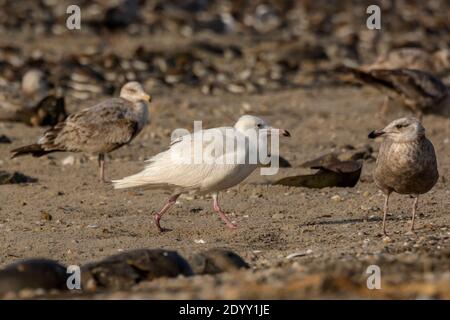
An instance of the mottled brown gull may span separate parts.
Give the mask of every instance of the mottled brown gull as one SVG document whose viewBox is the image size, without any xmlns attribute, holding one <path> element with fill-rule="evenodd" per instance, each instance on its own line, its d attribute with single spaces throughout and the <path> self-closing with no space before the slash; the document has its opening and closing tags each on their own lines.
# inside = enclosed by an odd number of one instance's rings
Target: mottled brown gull
<svg viewBox="0 0 450 320">
<path fill-rule="evenodd" d="M 375 183 L 380 190 L 384 193 L 385 199 L 383 221 L 383 233 L 386 234 L 385 224 L 388 207 L 389 196 L 393 192 L 404 194 L 412 195 L 414 199 L 410 232 L 414 232 L 414 222 L 418 201 L 419 195 L 426 193 L 431 190 L 436 183 L 439 176 L 437 168 L 437 161 L 433 145 L 426 137 L 424 128 L 417 118 L 408 117 L 395 120 L 383 129 L 372 131 L 368 137 L 373 139 L 380 136 L 384 136 L 384 140 L 381 144 L 373 175 Z"/>
<path fill-rule="evenodd" d="M 93 106 L 82 110 L 71 115 L 66 119 L 45 132 L 36 143 L 12 150 L 14 157 L 29 154 L 39 157 L 49 153 L 61 151 L 82 152 L 98 155 L 98 159 L 100 171 L 100 179 L 105 182 L 105 154 L 117 149 L 131 141 L 143 128 L 148 120 L 148 103 L 151 97 L 145 93 L 141 85 L 136 82 L 129 82 L 121 88 L 120 97 L 108 99 Z"/>
<path fill-rule="evenodd" d="M 172 194 L 165 205 L 154 217 L 155 224 L 159 231 L 165 231 L 160 225 L 161 217 L 175 202 L 182 193 L 201 194 L 212 194 L 214 211 L 218 213 L 220 217 L 230 229 L 236 227 L 226 216 L 219 205 L 218 198 L 219 191 L 233 187 L 245 179 L 258 167 L 257 163 L 249 161 L 250 147 L 256 141 L 251 138 L 251 133 L 263 132 L 280 134 L 286 136 L 291 136 L 286 130 L 276 129 L 269 126 L 260 118 L 244 114 L 236 123 L 234 127 L 223 127 L 197 131 L 192 134 L 186 134 L 173 141 L 169 149 L 150 158 L 145 169 L 138 173 L 113 182 L 116 189 L 128 188 L 141 186 L 150 189 L 170 189 Z M 243 141 L 244 143 L 236 144 L 232 150 L 217 148 L 211 149 L 212 143 L 208 136 L 218 137 L 213 143 L 224 140 L 223 147 L 231 141 Z M 200 153 L 195 153 L 195 146 L 198 142 Z M 254 151 L 259 152 L 259 143 Z M 201 155 L 201 161 L 194 157 Z"/>
</svg>

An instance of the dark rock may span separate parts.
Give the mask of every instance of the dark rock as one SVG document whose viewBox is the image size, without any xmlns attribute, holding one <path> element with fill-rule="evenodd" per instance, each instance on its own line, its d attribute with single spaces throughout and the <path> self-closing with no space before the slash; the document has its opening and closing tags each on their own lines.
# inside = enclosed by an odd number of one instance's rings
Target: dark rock
<svg viewBox="0 0 450 320">
<path fill-rule="evenodd" d="M 307 175 L 301 175 L 283 178 L 275 182 L 274 184 L 302 187 L 313 188 L 338 187 L 354 187 L 359 180 L 362 167 L 362 160 L 354 161 L 340 161 L 335 159 L 334 162 L 322 161 L 325 159 L 317 159 L 307 163 L 311 165 L 311 169 L 319 169 L 315 174 Z"/>
<path fill-rule="evenodd" d="M 210 249 L 210 250 L 200 253 L 196 255 L 192 258 L 191 264 L 195 273 L 198 274 L 216 274 L 224 272 L 236 271 L 242 268 L 249 268 L 249 266 L 240 256 L 233 252 L 229 250 L 223 249 Z"/>
<path fill-rule="evenodd" d="M 65 109 L 65 101 L 63 97 L 58 97 L 50 95 L 44 98 L 37 104 L 33 110 L 33 114 L 30 119 L 30 124 L 37 126 L 53 126 L 62 121 L 67 117 L 67 113 Z"/>
<path fill-rule="evenodd" d="M 11 184 L 30 183 L 37 182 L 37 179 L 25 175 L 19 172 L 10 173 L 5 171 L 0 171 L 0 185 L 5 184 Z"/>
<path fill-rule="evenodd" d="M 85 290 L 94 291 L 100 289 L 126 289 L 142 281 L 148 281 L 162 277 L 176 277 L 179 275 L 189 276 L 193 274 L 191 268 L 185 259 L 176 252 L 160 249 L 139 249 L 111 256 L 101 261 L 87 264 L 82 267 L 82 285 Z"/>
<path fill-rule="evenodd" d="M 12 142 L 11 141 L 10 138 L 5 135 L 0 135 L 0 143 L 8 144 Z"/>
<path fill-rule="evenodd" d="M 0 296 L 9 292 L 18 292 L 24 289 L 41 289 L 48 290 L 52 289 L 63 290 L 67 289 L 66 283 L 67 279 L 66 267 L 53 260 L 41 259 L 29 259 L 10 264 L 0 271 Z"/>
</svg>

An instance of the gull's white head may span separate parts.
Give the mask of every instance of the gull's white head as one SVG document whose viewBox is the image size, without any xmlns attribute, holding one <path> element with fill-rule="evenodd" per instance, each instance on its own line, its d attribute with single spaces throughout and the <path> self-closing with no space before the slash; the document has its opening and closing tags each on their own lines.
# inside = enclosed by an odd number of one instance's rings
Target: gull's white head
<svg viewBox="0 0 450 320">
<path fill-rule="evenodd" d="M 244 115 L 239 118 L 234 127 L 239 131 L 245 134 L 247 134 L 251 131 L 256 133 L 265 131 L 269 134 L 275 132 L 280 135 L 290 137 L 290 133 L 287 130 L 274 128 L 268 125 L 265 121 L 258 117 L 249 115 Z"/>
<path fill-rule="evenodd" d="M 404 118 L 396 119 L 383 129 L 381 130 L 374 130 L 369 134 L 369 138 L 375 138 L 379 136 L 385 136 L 395 142 L 407 142 L 414 141 L 421 137 L 425 136 L 425 130 L 419 120 L 413 117 L 406 117 Z"/>
<path fill-rule="evenodd" d="M 141 84 L 137 82 L 133 81 L 125 84 L 121 89 L 120 93 L 120 97 L 127 100 L 135 103 L 140 101 L 149 102 L 151 101 L 151 96 L 146 93 L 145 92 Z"/>
</svg>

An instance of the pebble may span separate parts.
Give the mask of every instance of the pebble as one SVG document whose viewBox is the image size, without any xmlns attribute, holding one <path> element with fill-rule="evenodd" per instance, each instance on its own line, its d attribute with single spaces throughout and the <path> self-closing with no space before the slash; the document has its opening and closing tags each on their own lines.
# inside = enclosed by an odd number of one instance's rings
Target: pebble
<svg viewBox="0 0 450 320">
<path fill-rule="evenodd" d="M 65 158 L 61 161 L 62 165 L 74 165 L 75 161 L 75 157 L 71 155 L 72 156 L 69 156 Z"/>
<path fill-rule="evenodd" d="M 286 256 L 286 259 L 292 259 L 292 258 L 305 256 L 313 253 L 313 250 L 309 249 L 305 250 L 307 251 L 303 251 L 295 252 Z"/>
<path fill-rule="evenodd" d="M 335 195 L 331 197 L 331 200 L 338 202 L 339 201 L 343 201 L 343 198 L 342 197 L 338 195 Z"/>
<path fill-rule="evenodd" d="M 272 219 L 279 220 L 284 218 L 285 217 L 284 214 L 278 213 L 273 215 L 272 214 Z"/>
<path fill-rule="evenodd" d="M 52 219 L 52 215 L 45 211 L 41 211 L 41 219 L 48 221 L 51 221 Z"/>
<path fill-rule="evenodd" d="M 3 135 L 0 135 L 0 143 L 9 144 L 11 143 L 11 139 L 5 135 L 1 134 Z"/>
</svg>

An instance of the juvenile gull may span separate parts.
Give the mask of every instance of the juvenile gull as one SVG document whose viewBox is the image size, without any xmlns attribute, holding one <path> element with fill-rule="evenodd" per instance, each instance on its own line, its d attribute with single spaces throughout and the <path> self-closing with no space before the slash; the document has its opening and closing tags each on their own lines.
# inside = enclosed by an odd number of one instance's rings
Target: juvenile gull
<svg viewBox="0 0 450 320">
<path fill-rule="evenodd" d="M 385 223 L 388 210 L 388 205 L 389 197 L 392 192 L 413 195 L 414 200 L 410 233 L 414 231 L 414 222 L 418 201 L 419 195 L 426 193 L 433 188 L 437 181 L 439 176 L 437 168 L 437 161 L 433 145 L 425 136 L 425 130 L 421 123 L 415 118 L 408 117 L 395 120 L 383 129 L 373 131 L 369 134 L 369 138 L 373 139 L 380 136 L 386 137 L 380 147 L 375 169 L 373 175 L 375 183 L 380 190 L 385 194 L 385 198 L 383 222 L 383 233 L 386 234 Z"/>
<path fill-rule="evenodd" d="M 285 136 L 291 136 L 286 130 L 272 128 L 261 119 L 253 116 L 243 115 L 233 127 L 223 127 L 198 131 L 180 137 L 172 142 L 169 149 L 150 158 L 145 169 L 138 173 L 113 182 L 116 189 L 144 186 L 150 189 L 170 189 L 172 193 L 167 202 L 154 218 L 155 224 L 159 231 L 165 231 L 160 225 L 161 217 L 176 201 L 179 196 L 184 193 L 205 194 L 212 194 L 213 200 L 213 208 L 229 228 L 237 227 L 226 217 L 219 204 L 218 199 L 219 191 L 227 189 L 238 184 L 248 177 L 259 165 L 248 160 L 250 155 L 250 146 L 256 141 L 251 138 L 251 134 L 264 132 L 277 134 Z M 246 143 L 237 143 L 233 149 L 225 152 L 221 149 L 211 148 L 212 143 L 218 143 L 217 139 L 213 141 L 205 137 L 212 136 L 216 137 L 217 133 L 220 139 L 224 138 L 223 146 L 230 141 L 242 141 Z M 197 161 L 195 147 L 197 143 L 201 146 L 202 161 Z M 224 161 L 227 159 L 236 159 L 233 161 Z M 255 148 L 259 151 L 257 143 Z"/>
<path fill-rule="evenodd" d="M 111 98 L 89 108 L 84 109 L 69 116 L 66 120 L 59 123 L 44 133 L 35 144 L 29 145 L 13 150 L 13 157 L 29 154 L 39 157 L 49 153 L 60 151 L 81 152 L 98 155 L 98 159 L 100 171 L 100 179 L 105 182 L 105 163 L 104 158 L 105 154 L 117 149 L 128 143 L 140 132 L 147 122 L 148 118 L 148 103 L 151 97 L 145 93 L 141 85 L 136 82 L 128 82 L 121 89 L 119 98 Z"/>
</svg>

